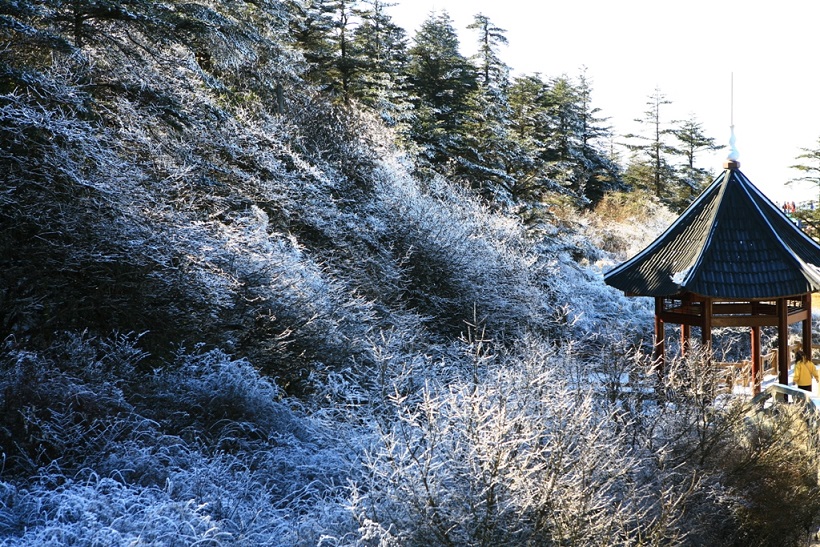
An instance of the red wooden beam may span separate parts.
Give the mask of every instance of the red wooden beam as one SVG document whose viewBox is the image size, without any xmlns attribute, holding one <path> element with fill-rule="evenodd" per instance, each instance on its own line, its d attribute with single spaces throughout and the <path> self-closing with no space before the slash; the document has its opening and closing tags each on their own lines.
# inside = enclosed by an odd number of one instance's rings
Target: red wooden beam
<svg viewBox="0 0 820 547">
<path fill-rule="evenodd" d="M 778 298 L 777 303 L 778 327 L 778 383 L 788 385 L 788 373 L 790 358 L 790 352 L 788 344 L 788 311 L 786 298 Z"/>
<path fill-rule="evenodd" d="M 802 324 L 802 339 L 803 351 L 808 359 L 812 359 L 812 327 L 811 314 L 812 300 L 811 293 L 803 295 L 802 301 L 805 317 Z"/>
<path fill-rule="evenodd" d="M 663 374 L 665 362 L 665 344 L 664 323 L 661 318 L 663 309 L 663 297 L 655 297 L 655 337 L 653 357 L 657 364 L 659 374 Z"/>
<path fill-rule="evenodd" d="M 752 365 L 751 376 L 751 382 L 753 395 L 757 395 L 761 392 L 762 374 L 761 335 L 761 330 L 759 326 L 753 326 L 751 329 L 751 361 Z"/>
</svg>

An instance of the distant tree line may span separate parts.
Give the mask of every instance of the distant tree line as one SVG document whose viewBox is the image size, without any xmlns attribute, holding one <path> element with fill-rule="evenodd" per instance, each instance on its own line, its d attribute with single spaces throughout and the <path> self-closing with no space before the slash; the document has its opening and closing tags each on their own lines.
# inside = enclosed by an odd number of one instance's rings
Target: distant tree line
<svg viewBox="0 0 820 547">
<path fill-rule="evenodd" d="M 470 27 L 479 45 L 473 58 L 462 57 L 450 18 L 433 14 L 411 41 L 388 19 L 384 2 L 251 0 L 33 0 L 0 2 L 0 454 L 0 545 L 64 544 L 309 545 L 805 545 L 820 523 L 817 426 L 797 404 L 766 414 L 725 395 L 725 380 L 706 358 L 670 362 L 662 379 L 651 373 L 652 304 L 621 296 L 604 286 L 593 267 L 648 242 L 670 214 L 659 201 L 683 203 L 698 185 L 683 186 L 687 151 L 693 160 L 704 144 L 666 118 L 665 98 L 653 96 L 627 170 L 612 151 L 615 138 L 592 103 L 589 78 L 512 77 L 500 57 L 506 34 L 480 14 Z M 534 237 L 506 208 L 539 220 L 542 210 L 551 237 Z M 562 221 L 601 200 L 582 225 Z"/>
<path fill-rule="evenodd" d="M 353 103 L 377 113 L 388 126 L 395 128 L 398 140 L 419 158 L 419 171 L 428 169 L 462 181 L 496 207 L 512 206 L 532 214 L 556 197 L 582 208 L 595 206 L 607 192 L 645 190 L 676 210 L 685 207 L 711 178 L 708 171 L 696 165 L 697 154 L 718 148 L 694 118 L 683 121 L 668 120 L 664 107 L 670 103 L 658 89 L 649 99 L 647 111 L 638 120 L 645 131 L 622 142 L 631 153 L 625 164 L 616 152 L 616 136 L 592 100 L 593 84 L 583 68 L 577 77 L 534 74 L 515 76 L 501 57 L 507 34 L 480 12 L 468 27 L 476 44 L 475 53 L 470 59 L 461 54 L 459 37 L 447 12 L 431 13 L 411 38 L 387 13 L 393 4 L 382 0 L 260 0 L 247 3 L 238 16 L 217 2 L 209 5 L 168 0 L 160 2 L 141 0 L 41 0 L 29 3 L 11 2 L 0 5 L 0 14 L 33 24 L 27 38 L 39 46 L 68 52 L 90 46 L 109 49 L 114 57 L 127 54 L 126 48 L 147 48 L 147 44 L 112 39 L 111 31 L 140 33 L 152 39 L 156 49 L 178 40 L 194 48 L 199 69 L 258 96 L 271 95 L 270 108 L 281 111 L 297 86 L 312 85 L 345 107 Z M 289 58 L 285 51 L 295 49 L 303 59 Z M 135 89 L 114 89 L 131 94 Z M 227 63 L 223 53 L 232 51 Z"/>
<path fill-rule="evenodd" d="M 583 68 L 575 79 L 566 75 L 550 78 L 537 74 L 511 77 L 511 69 L 501 58 L 501 48 L 507 44 L 505 32 L 480 12 L 469 26 L 478 47 L 470 59 L 461 54 L 459 37 L 447 12 L 431 13 L 410 40 L 386 12 L 392 4 L 379 0 L 311 0 L 291 2 L 295 15 L 291 22 L 295 41 L 308 62 L 305 79 L 348 105 L 353 100 L 379 113 L 384 121 L 396 128 L 402 141 L 418 152 L 424 166 L 463 181 L 493 204 L 523 206 L 531 212 L 554 195 L 568 196 L 576 207 L 594 207 L 608 191 L 646 190 L 674 209 L 683 209 L 711 179 L 711 173 L 695 164 L 698 153 L 719 149 L 694 117 L 683 121 L 667 120 L 664 107 L 670 103 L 658 89 L 648 100 L 648 110 L 637 120 L 646 131 L 636 135 L 626 135 L 625 147 L 632 152 L 624 169 L 615 150 L 615 136 L 597 107 L 592 106 L 592 82 Z"/>
</svg>

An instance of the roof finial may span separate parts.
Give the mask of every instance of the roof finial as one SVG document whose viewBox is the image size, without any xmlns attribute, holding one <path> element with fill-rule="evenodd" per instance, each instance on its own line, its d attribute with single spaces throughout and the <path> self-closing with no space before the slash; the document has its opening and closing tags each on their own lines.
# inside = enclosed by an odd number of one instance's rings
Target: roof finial
<svg viewBox="0 0 820 547">
<path fill-rule="evenodd" d="M 733 72 L 731 73 L 730 94 L 730 136 L 729 141 L 730 151 L 727 157 L 727 160 L 724 164 L 724 168 L 729 169 L 738 169 L 741 163 L 738 161 L 739 153 L 735 145 L 734 122 L 733 117 L 734 99 Z"/>
</svg>

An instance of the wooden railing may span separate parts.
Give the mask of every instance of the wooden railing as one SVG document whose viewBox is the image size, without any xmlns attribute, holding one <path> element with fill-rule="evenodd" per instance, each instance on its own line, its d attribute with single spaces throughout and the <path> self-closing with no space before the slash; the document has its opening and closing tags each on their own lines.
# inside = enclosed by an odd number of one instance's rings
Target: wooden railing
<svg viewBox="0 0 820 547">
<path fill-rule="evenodd" d="M 725 375 L 727 387 L 731 390 L 736 383 L 747 388 L 750 384 L 751 376 L 751 360 L 744 360 L 735 362 L 714 362 L 715 366 L 725 371 Z M 761 362 L 759 368 L 761 375 L 772 372 L 776 374 L 778 365 L 778 350 L 774 349 L 765 355 L 761 356 Z"/>
</svg>

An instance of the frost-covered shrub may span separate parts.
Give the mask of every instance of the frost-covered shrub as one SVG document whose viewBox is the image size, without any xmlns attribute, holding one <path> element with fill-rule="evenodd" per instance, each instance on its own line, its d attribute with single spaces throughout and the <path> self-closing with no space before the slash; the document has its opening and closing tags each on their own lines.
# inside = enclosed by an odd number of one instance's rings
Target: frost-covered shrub
<svg viewBox="0 0 820 547">
<path fill-rule="evenodd" d="M 79 545 L 86 546 L 99 545 L 122 546 L 140 543 L 180 546 L 198 543 L 204 545 L 220 545 L 231 536 L 222 532 L 209 516 L 203 512 L 204 506 L 193 501 L 176 501 L 160 488 L 144 488 L 131 487 L 113 479 L 100 477 L 92 473 L 86 476 L 68 477 L 60 474 L 59 468 L 42 477 L 43 483 L 20 489 L 4 484 L 0 507 L 6 516 L 2 529 L 3 545 Z"/>
<path fill-rule="evenodd" d="M 139 166 L 121 157 L 111 142 L 117 140 L 107 128 L 78 119 L 76 110 L 43 107 L 43 97 L 33 94 L 10 94 L 0 98 L 0 161 L 7 176 L 4 195 L 0 203 L 0 246 L 7 263 L 2 273 L 2 333 L 43 347 L 49 344 L 55 331 L 87 329 L 102 336 L 113 330 L 150 332 L 143 342 L 159 347 L 186 334 L 208 332 L 206 293 L 186 275 L 186 239 L 166 223 L 174 216 L 163 215 L 157 199 L 144 185 L 149 175 Z M 87 98 L 72 87 L 59 84 L 48 75 L 32 75 L 32 79 L 55 104 Z M 172 240 L 184 244 L 175 249 Z"/>
<path fill-rule="evenodd" d="M 631 258 L 649 244 L 676 219 L 676 215 L 663 205 L 653 196 L 639 192 L 619 193 L 606 194 L 593 211 L 586 215 L 585 220 L 588 224 L 587 236 L 594 242 L 597 247 L 610 254 L 613 258 L 603 262 L 605 268 Z"/>
<path fill-rule="evenodd" d="M 491 214 L 465 192 L 438 178 L 431 179 L 427 190 L 399 168 L 387 164 L 379 174 L 377 214 L 385 224 L 384 234 L 402 271 L 407 294 L 406 302 L 421 314 L 430 316 L 441 331 L 458 334 L 465 331 L 464 323 L 477 316 L 486 320 L 489 331 L 495 335 L 512 334 L 528 326 L 535 326 L 538 318 L 538 301 L 544 298 L 534 283 L 532 267 L 533 259 L 524 242 L 522 229 L 514 220 Z"/>
<path fill-rule="evenodd" d="M 162 122 L 122 96 L 117 98 L 119 132 L 80 120 L 62 110 L 43 107 L 42 100 L 11 93 L 0 100 L 0 133 L 8 185 L 0 204 L 3 253 L 8 259 L 0 301 L 3 305 L 2 332 L 46 346 L 53 331 L 88 329 L 100 335 L 112 330 L 148 332 L 143 341 L 157 351 L 167 351 L 170 342 L 233 344 L 288 382 L 307 373 L 315 361 L 342 362 L 357 351 L 355 341 L 362 338 L 369 324 L 367 305 L 293 237 L 282 232 L 281 211 L 272 210 L 273 218 L 255 203 L 284 206 L 302 201 L 299 194 L 286 196 L 291 180 L 270 153 L 271 141 L 251 136 L 226 142 L 225 135 L 211 134 L 210 150 L 191 150 L 191 142 L 157 149 L 155 130 Z M 58 104 L 73 101 L 82 109 L 88 97 L 56 81 L 54 73 L 31 79 Z M 253 160 L 251 167 L 284 178 L 276 185 L 236 166 L 249 161 L 261 147 L 266 153 Z M 203 147 L 208 134 L 198 136 Z M 245 133 L 235 124 L 237 136 Z"/>
<path fill-rule="evenodd" d="M 278 117 L 266 111 L 265 95 L 282 83 L 289 90 L 299 59 L 279 38 L 288 24 L 285 6 L 191 4 L 170 9 L 163 3 L 140 3 L 134 13 L 151 12 L 153 17 L 139 22 L 87 20 L 94 35 L 104 26 L 111 42 L 89 40 L 82 51 L 50 56 L 50 66 L 25 67 L 7 74 L 15 82 L 0 100 L 0 160 L 9 182 L 0 202 L 1 251 L 9 260 L 3 274 L 1 336 L 11 334 L 46 347 L 54 331 L 87 329 L 102 336 L 113 330 L 147 332 L 143 340 L 159 356 L 175 343 L 191 345 L 201 342 L 240 349 L 287 382 L 307 376 L 316 361 L 345 362 L 368 328 L 366 306 L 353 295 L 356 289 L 334 278 L 336 273 L 293 238 L 318 215 L 307 196 L 346 195 L 366 173 L 371 154 L 355 144 L 356 116 L 319 118 L 346 137 L 340 141 L 311 124 L 300 128 L 298 111 L 313 112 L 316 108 L 294 108 L 311 94 L 289 96 L 294 111 Z M 13 9 L 20 21 L 3 20 L 21 33 L 32 12 Z M 300 184 L 325 168 L 332 184 Z M 33 23 L 48 26 L 54 6 L 48 6 Z M 322 152 L 331 141 L 337 145 L 339 157 L 325 158 Z M 334 110 L 314 97 L 315 106 L 328 113 Z"/>
<path fill-rule="evenodd" d="M 378 420 L 380 441 L 367 452 L 366 473 L 351 492 L 351 503 L 359 525 L 355 540 L 330 533 L 336 545 L 515 545 L 533 543 L 548 545 L 607 545 L 798 544 L 818 525 L 818 462 L 813 451 L 817 441 L 817 423 L 802 411 L 753 420 L 747 401 L 728 397 L 721 372 L 704 359 L 669 362 L 662 377 L 636 347 L 612 347 L 612 355 L 600 353 L 598 360 L 619 359 L 619 363 L 593 363 L 588 355 L 574 354 L 570 348 L 545 350 L 542 342 L 533 339 L 504 357 L 482 358 L 478 375 L 439 382 L 431 376 L 417 394 L 395 391 L 389 399 L 394 411 L 390 420 Z"/>
<path fill-rule="evenodd" d="M 556 374 L 555 356 L 544 352 L 533 354 L 523 363 L 504 362 L 482 374 L 481 381 L 440 385 L 429 382 L 420 403 L 410 403 L 404 397 L 394 397 L 397 419 L 383 432 L 380 446 L 369 455 L 368 473 L 354 496 L 354 508 L 360 523 L 363 544 L 382 544 L 413 545 L 614 544 L 633 544 L 651 538 L 654 544 L 676 544 L 682 535 L 675 525 L 680 517 L 682 493 L 646 468 L 640 456 L 629 447 L 628 439 L 614 427 L 610 415 L 599 410 L 593 399 L 568 388 Z"/>
<path fill-rule="evenodd" d="M 563 225 L 544 235 L 534 248 L 539 258 L 538 271 L 549 291 L 551 308 L 544 312 L 564 329 L 553 331 L 554 336 L 578 341 L 583 340 L 599 348 L 601 336 L 626 339 L 643 338 L 651 345 L 651 328 L 653 324 L 654 303 L 648 298 L 625 297 L 621 292 L 604 284 L 602 275 L 611 268 L 633 256 L 657 237 L 674 219 L 674 215 L 648 195 L 615 193 L 606 195 L 594 211 L 560 221 Z M 606 243 L 611 238 L 617 239 L 617 245 Z"/>
<path fill-rule="evenodd" d="M 817 451 L 820 434 L 816 416 L 807 413 L 801 404 L 780 405 L 775 416 L 758 415 L 755 420 L 745 423 L 745 430 L 733 431 L 735 442 L 723 445 L 715 466 L 721 473 L 722 483 L 714 489 L 715 497 L 711 513 L 700 514 L 701 522 L 707 522 L 713 526 L 700 526 L 698 522 L 692 525 L 693 544 L 776 545 L 809 545 L 820 524 L 820 487 L 818 483 L 818 462 Z M 726 521 L 720 522 L 716 517 L 727 515 Z"/>
<path fill-rule="evenodd" d="M 312 96 L 306 94 L 298 96 L 289 113 L 290 122 L 298 129 L 300 139 L 294 141 L 294 145 L 304 157 L 321 168 L 334 183 L 331 197 L 339 201 L 343 206 L 363 201 L 373 192 L 373 182 L 371 172 L 378 160 L 373 147 L 376 142 L 368 137 L 376 134 L 373 121 L 364 113 L 350 107 L 330 104 L 320 96 Z"/>
<path fill-rule="evenodd" d="M 724 372 L 700 352 L 693 351 L 687 358 L 668 360 L 661 376 L 647 356 L 625 354 L 622 368 L 613 367 L 612 372 L 620 375 L 623 385 L 607 388 L 607 403 L 616 424 L 626 435 L 635 454 L 678 489 L 687 489 L 688 493 L 681 501 L 683 511 L 678 526 L 685 535 L 686 545 L 799 545 L 818 524 L 820 515 L 818 476 L 820 464 L 814 453 L 819 431 L 817 421 L 796 406 L 784 406 L 774 414 L 756 414 L 746 398 L 731 397 Z"/>
<path fill-rule="evenodd" d="M 189 353 L 180 351 L 166 369 L 156 370 L 151 377 L 151 391 L 157 399 L 145 409 L 157 422 L 173 431 L 179 432 L 193 426 L 196 433 L 209 432 L 218 438 L 222 429 L 246 430 L 245 434 L 251 437 L 261 435 L 263 439 L 277 432 L 284 435 L 308 436 L 308 432 L 301 429 L 303 425 L 294 423 L 290 410 L 282 400 L 284 394 L 272 381 L 264 377 L 244 359 L 234 359 L 219 350 Z"/>
<path fill-rule="evenodd" d="M 232 215 L 229 224 L 214 224 L 208 227 L 213 236 L 200 238 L 201 244 L 215 246 L 198 252 L 204 287 L 211 286 L 224 304 L 217 317 L 230 332 L 230 341 L 259 367 L 286 386 L 304 380 L 319 363 L 339 366 L 363 351 L 363 341 L 373 322 L 371 305 L 354 293 L 331 269 L 316 261 L 315 257 L 293 237 L 271 231 L 268 216 L 259 208 L 253 207 L 247 213 Z"/>
<path fill-rule="evenodd" d="M 101 346 L 93 340 L 85 340 L 80 337 L 69 337 L 68 342 L 55 344 L 47 355 L 11 349 L 3 352 L 0 385 L 0 443 L 7 461 L 6 473 L 22 476 L 59 459 L 67 469 L 77 469 L 90 463 L 117 443 L 153 430 L 151 425 L 135 412 L 134 406 L 127 401 L 123 384 L 131 379 L 129 372 L 143 357 L 128 338 L 119 338 Z"/>
<path fill-rule="evenodd" d="M 141 541 L 156 544 L 272 545 L 317 544 L 324 530 L 354 530 L 354 521 L 344 506 L 345 481 L 358 476 L 358 449 L 348 425 L 313 419 L 245 361 L 234 359 L 219 351 L 179 352 L 172 367 L 141 371 L 146 355 L 135 347 L 139 337 L 122 337 L 100 340 L 85 336 L 69 336 L 42 354 L 6 347 L 0 387 L 2 457 L 0 467 L 0 545 L 29 545 L 33 544 L 128 545 Z"/>
</svg>

